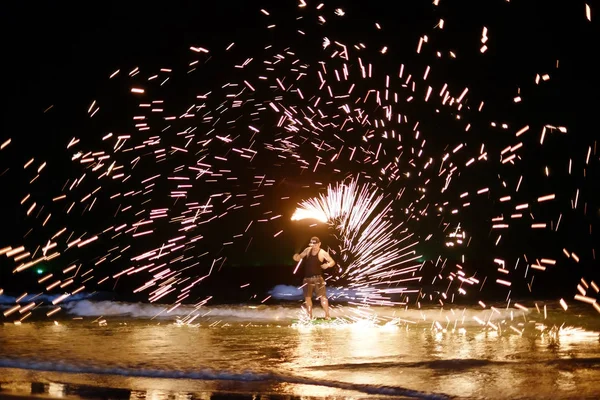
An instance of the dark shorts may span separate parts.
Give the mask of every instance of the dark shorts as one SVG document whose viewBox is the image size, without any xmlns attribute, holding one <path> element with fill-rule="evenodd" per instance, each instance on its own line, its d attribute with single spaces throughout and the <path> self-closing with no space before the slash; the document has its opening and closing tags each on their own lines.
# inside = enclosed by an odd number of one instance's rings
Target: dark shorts
<svg viewBox="0 0 600 400">
<path fill-rule="evenodd" d="M 303 283 L 303 290 L 305 298 L 312 298 L 313 292 L 316 292 L 316 297 L 318 298 L 322 297 L 326 298 L 326 282 L 322 276 L 315 276 L 311 277 L 304 278 Z"/>
</svg>

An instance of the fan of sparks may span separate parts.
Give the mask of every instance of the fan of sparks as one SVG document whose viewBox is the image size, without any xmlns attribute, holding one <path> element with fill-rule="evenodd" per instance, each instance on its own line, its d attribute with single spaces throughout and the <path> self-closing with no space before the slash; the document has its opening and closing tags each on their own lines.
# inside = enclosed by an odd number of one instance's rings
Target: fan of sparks
<svg viewBox="0 0 600 400">
<path fill-rule="evenodd" d="M 420 257 L 414 248 L 418 243 L 414 238 L 414 233 L 409 233 L 403 227 L 403 223 L 395 223 L 392 217 L 392 200 L 385 200 L 385 195 L 373 184 L 366 184 L 359 186 L 358 179 L 353 179 L 347 184 L 339 184 L 327 187 L 327 194 L 302 202 L 292 216 L 292 220 L 314 219 L 327 223 L 339 238 L 340 243 L 337 251 L 333 250 L 345 265 L 338 274 L 333 276 L 332 283 L 345 281 L 349 282 L 345 287 L 356 292 L 356 297 L 368 303 L 383 305 L 394 305 L 388 296 L 393 293 L 410 294 L 420 291 L 415 288 L 421 280 L 421 276 L 413 276 L 423 265 L 417 261 Z M 397 286 L 415 283 L 412 288 Z"/>
<path fill-rule="evenodd" d="M 436 77 L 436 69 L 461 57 L 454 50 L 435 43 L 444 32 L 444 19 L 428 33 L 414 38 L 414 52 L 436 60 L 430 65 L 403 63 L 401 53 L 396 64 L 382 63 L 394 48 L 380 43 L 347 42 L 336 36 L 335 24 L 346 19 L 345 10 L 300 4 L 301 17 L 293 21 L 295 39 L 282 46 L 266 43 L 260 52 L 250 54 L 233 43 L 220 49 L 191 45 L 188 64 L 151 70 L 140 66 L 110 72 L 107 85 L 127 106 L 103 115 L 103 104 L 95 100 L 86 108 L 91 122 L 85 133 L 66 142 L 66 156 L 73 162 L 72 174 L 50 193 L 34 189 L 42 179 L 59 179 L 43 159 L 33 157 L 10 173 L 19 173 L 33 188 L 20 201 L 23 219 L 31 228 L 26 238 L 0 247 L 0 253 L 13 260 L 16 275 L 46 264 L 59 265 L 38 278 L 39 291 L 58 295 L 47 315 L 60 311 L 60 302 L 81 291 L 112 288 L 119 279 L 143 276 L 143 283 L 133 291 L 146 294 L 151 302 L 169 302 L 169 311 L 190 300 L 201 306 L 211 297 L 207 294 L 197 301 L 205 281 L 226 263 L 231 252 L 243 253 L 257 241 L 285 241 L 292 210 L 294 219 L 314 218 L 330 225 L 340 243 L 336 253 L 343 270 L 332 279 L 342 281 L 373 303 L 387 304 L 394 293 L 445 302 L 492 284 L 506 291 L 508 302 L 514 285 L 532 287 L 535 274 L 557 266 L 557 254 L 579 263 L 578 250 L 563 248 L 523 250 L 517 260 L 502 257 L 501 245 L 509 230 L 556 232 L 562 219 L 562 207 L 578 208 L 579 188 L 568 198 L 561 198 L 553 191 L 532 188 L 526 192 L 518 190 L 532 180 L 551 179 L 548 169 L 525 177 L 520 169 L 528 154 L 543 152 L 545 142 L 569 135 L 566 127 L 549 125 L 512 127 L 492 110 L 484 115 L 484 100 L 471 97 L 468 86 L 444 82 Z M 484 262 L 468 263 L 469 225 L 492 232 L 482 240 L 499 250 Z M 454 263 L 440 253 L 420 261 L 419 246 L 430 240 L 455 251 Z M 597 308 L 598 285 L 591 279 L 582 278 L 576 298 Z M 231 66 L 219 65 L 232 79 L 214 83 L 203 71 L 219 59 L 236 60 Z M 23 302 L 24 294 L 4 314 L 26 319 L 41 301 Z M 492 143 L 475 142 L 470 134 L 475 129 L 503 134 Z M 573 157 L 565 152 L 551 161 L 571 173 Z M 521 87 L 531 91 L 551 78 L 545 71 Z M 276 29 L 275 18 L 265 9 L 256 15 L 267 20 L 267 29 Z M 493 119 L 479 125 L 469 122 L 474 114 Z M 483 28 L 480 53 L 485 56 L 488 31 Z M 421 124 L 423 117 L 444 127 L 442 135 L 429 123 Z M 486 210 L 484 219 L 469 213 L 471 209 Z M 590 163 L 592 148 L 579 157 Z M 134 115 L 127 115 L 132 104 L 138 108 Z M 550 213 L 544 205 L 557 202 Z M 131 123 L 117 124 L 124 115 Z M 12 144 L 10 139 L 2 143 L 2 150 Z M 244 289 L 252 292 L 252 281 Z"/>
</svg>

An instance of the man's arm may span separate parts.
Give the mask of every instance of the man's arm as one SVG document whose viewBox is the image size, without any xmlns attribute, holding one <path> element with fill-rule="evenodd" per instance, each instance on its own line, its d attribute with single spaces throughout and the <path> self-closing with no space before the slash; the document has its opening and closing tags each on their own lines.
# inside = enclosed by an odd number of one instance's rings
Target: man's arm
<svg viewBox="0 0 600 400">
<path fill-rule="evenodd" d="M 336 264 L 329 254 L 329 253 L 322 249 L 321 250 L 324 260 L 327 261 L 320 266 L 324 269 L 327 269 L 332 267 Z"/>
<path fill-rule="evenodd" d="M 306 248 L 302 253 L 298 254 L 294 254 L 293 256 L 293 260 L 297 262 L 298 262 L 307 255 L 310 248 Z"/>
</svg>

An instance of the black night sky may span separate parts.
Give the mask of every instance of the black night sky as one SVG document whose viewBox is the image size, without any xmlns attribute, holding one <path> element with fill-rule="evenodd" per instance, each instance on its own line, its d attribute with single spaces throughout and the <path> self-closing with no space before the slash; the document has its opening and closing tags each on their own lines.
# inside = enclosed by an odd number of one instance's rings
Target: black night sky
<svg viewBox="0 0 600 400">
<path fill-rule="evenodd" d="M 400 63 L 420 73 L 430 64 L 433 72 L 428 84 L 438 89 L 446 82 L 455 93 L 469 86 L 470 110 L 485 102 L 482 113 L 470 112 L 468 121 L 475 127 L 467 133 L 457 128 L 454 114 L 424 106 L 421 100 L 404 106 L 403 112 L 419 122 L 430 154 L 441 155 L 461 143 L 497 150 L 519 129 L 528 124 L 531 130 L 521 138 L 525 144 L 519 169 L 503 170 L 496 159 L 468 174 L 457 174 L 445 195 L 430 194 L 428 202 L 435 203 L 488 186 L 492 189 L 521 175 L 526 177 L 519 195 L 526 200 L 547 193 L 556 193 L 557 202 L 543 210 L 533 210 L 541 221 L 562 213 L 561 229 L 555 234 L 512 227 L 503 237 L 501 247 L 495 246 L 496 232 L 490 232 L 491 217 L 504 212 L 498 201 L 474 201 L 470 210 L 461 217 L 462 226 L 473 238 L 467 251 L 467 266 L 477 269 L 494 268 L 490 254 L 503 254 L 508 261 L 526 254 L 560 260 L 558 267 L 537 275 L 534 296 L 571 297 L 581 276 L 598 280 L 598 264 L 591 249 L 599 250 L 597 230 L 599 217 L 597 97 L 599 63 L 596 55 L 598 23 L 586 19 L 584 1 L 476 1 L 442 0 L 437 8 L 429 1 L 350 1 L 325 4 L 332 22 L 332 9 L 343 7 L 347 18 L 336 22 L 336 29 L 319 26 L 315 8 L 299 13 L 295 1 L 273 0 L 257 2 L 234 0 L 222 2 L 188 1 L 158 2 L 127 1 L 77 2 L 13 2 L 0 6 L 0 25 L 2 32 L 2 110 L 0 144 L 11 137 L 11 145 L 0 152 L 0 247 L 19 245 L 26 234 L 31 247 L 39 240 L 19 203 L 28 192 L 37 197 L 60 191 L 66 180 L 78 176 L 65 145 L 76 136 L 91 149 L 100 144 L 104 132 L 128 133 L 139 102 L 128 93 L 131 81 L 107 79 L 118 68 L 123 75 L 137 67 L 146 74 L 164 67 L 176 70 L 165 94 L 170 107 L 185 110 L 195 97 L 236 78 L 233 66 L 254 55 L 261 60 L 264 44 L 283 47 L 289 44 L 306 63 L 316 63 L 325 57 L 316 51 L 325 36 L 351 43 L 374 44 L 363 57 L 376 60 L 376 69 L 397 73 Z M 266 168 L 278 181 L 266 191 L 266 208 L 284 217 L 254 229 L 251 246 L 245 252 L 246 242 L 232 251 L 217 249 L 225 236 L 247 227 L 236 217 L 227 217 L 207 230 L 196 251 L 204 254 L 203 245 L 215 250 L 213 257 L 228 257 L 215 264 L 222 269 L 197 289 L 198 296 L 215 295 L 215 286 L 234 290 L 241 282 L 257 283 L 241 297 L 264 293 L 274 283 L 297 284 L 290 255 L 302 249 L 313 233 L 322 237 L 325 247 L 335 241 L 326 228 L 310 229 L 307 223 L 292 223 L 288 220 L 297 202 L 320 192 L 316 188 L 302 189 L 318 179 L 324 186 L 357 171 L 355 166 L 338 172 L 325 167 L 320 175 L 302 174 L 268 158 L 255 160 L 256 170 L 246 170 L 240 177 L 241 187 Z M 38 278 L 33 270 L 13 276 L 14 263 L 0 255 L 0 289 L 17 291 L 27 287 Z M 437 58 L 431 48 L 418 56 L 415 51 L 419 36 L 430 33 L 441 17 L 446 23 L 442 34 L 436 33 L 435 47 L 454 50 L 459 57 L 451 62 Z M 113 211 L 100 210 L 69 222 L 70 228 L 92 232 L 103 226 Z M 460 252 L 446 250 L 442 239 L 420 244 L 422 258 L 435 262 L 438 254 L 460 263 Z M 421 240 L 440 226 L 437 217 L 410 220 L 407 225 Z M 31 186 L 22 166 L 31 158 L 48 163 L 43 179 Z M 189 46 L 201 46 L 212 50 L 190 78 L 185 72 L 192 57 Z M 538 145 L 543 125 L 566 126 L 569 134 L 549 133 L 543 148 Z M 125 294 L 144 281 L 144 277 L 134 277 L 116 287 Z M 515 277 L 515 292 L 528 296 L 527 280 Z M 562 257 L 562 248 L 577 249 L 580 263 Z M 87 110 L 94 99 L 102 107 L 97 117 L 90 119 Z M 487 53 L 480 54 L 482 27 L 488 28 Z M 298 35 L 294 19 L 303 14 L 306 36 Z M 47 268 L 63 269 L 73 256 L 48 264 Z M 535 74 L 549 74 L 551 80 L 535 85 Z M 570 201 L 580 189 L 579 207 L 572 211 Z M 242 115 L 239 127 L 255 123 L 249 115 Z M 490 127 L 490 122 L 510 124 L 509 130 Z M 376 54 L 383 43 L 391 49 L 385 56 Z M 584 165 L 588 146 L 593 146 L 590 164 Z M 162 172 L 159 165 L 148 167 L 147 175 Z M 394 207 L 398 211 L 408 207 L 401 198 Z M 573 175 L 567 174 L 568 159 L 573 158 Z M 277 120 L 260 122 L 264 131 Z M 259 13 L 262 7 L 271 13 L 270 20 Z M 400 189 L 394 185 L 385 187 L 392 195 Z M 230 42 L 235 42 L 235 51 L 224 52 Z M 521 90 L 522 102 L 516 105 L 513 100 Z M 549 167 L 551 176 L 545 180 L 544 168 Z M 275 29 L 265 29 L 270 22 L 278 24 Z M 273 238 L 273 233 L 283 229 L 281 237 Z M 376 31 L 375 21 L 384 28 Z M 189 160 L 182 154 L 181 165 Z"/>
</svg>

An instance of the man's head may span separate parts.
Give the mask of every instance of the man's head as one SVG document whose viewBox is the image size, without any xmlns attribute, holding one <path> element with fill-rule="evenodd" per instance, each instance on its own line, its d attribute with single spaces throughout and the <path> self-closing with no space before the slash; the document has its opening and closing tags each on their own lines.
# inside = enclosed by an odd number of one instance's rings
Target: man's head
<svg viewBox="0 0 600 400">
<path fill-rule="evenodd" d="M 312 236 L 309 242 L 309 246 L 313 249 L 315 248 L 319 248 L 321 243 L 319 238 L 315 236 Z"/>
</svg>

